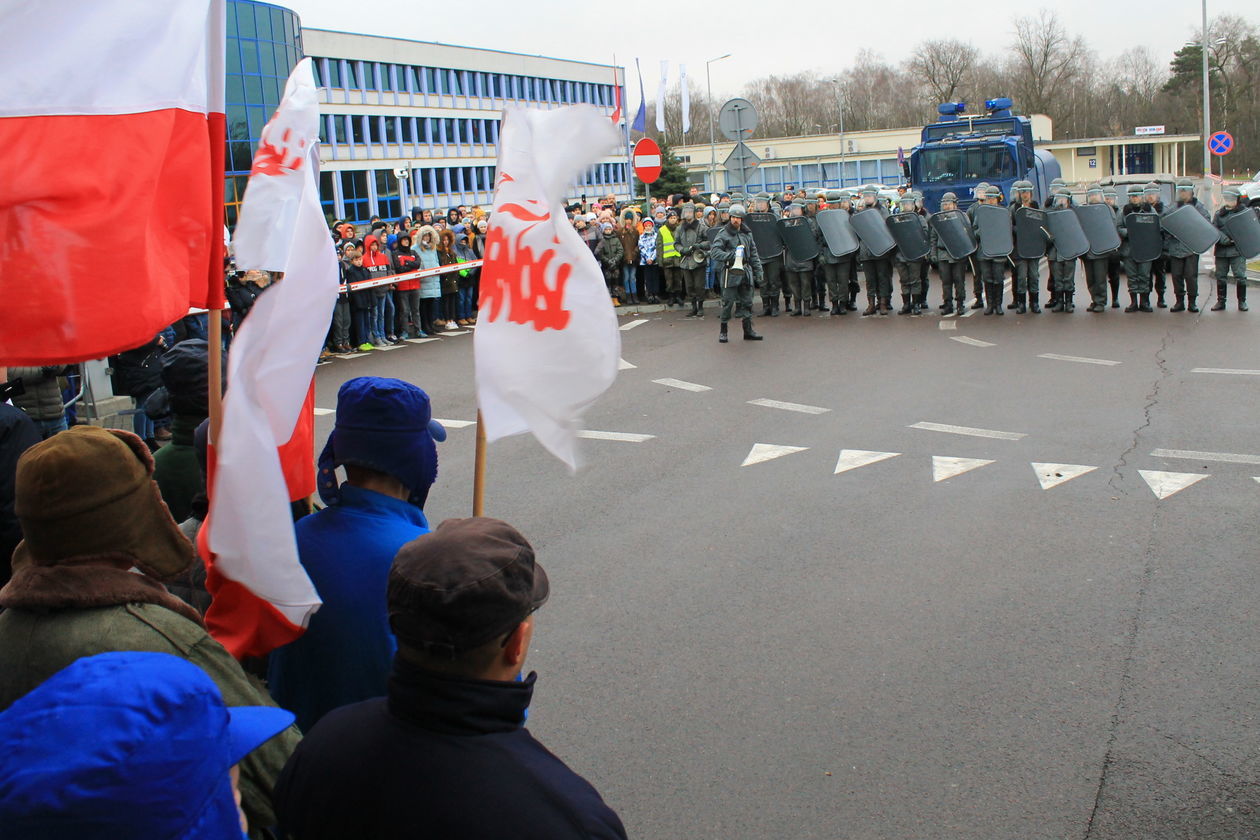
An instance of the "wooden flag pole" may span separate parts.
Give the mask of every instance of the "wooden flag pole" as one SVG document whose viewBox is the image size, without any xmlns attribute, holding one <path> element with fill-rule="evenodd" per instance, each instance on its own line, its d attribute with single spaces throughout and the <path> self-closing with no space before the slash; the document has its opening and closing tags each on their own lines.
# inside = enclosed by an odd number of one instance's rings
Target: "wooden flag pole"
<svg viewBox="0 0 1260 840">
<path fill-rule="evenodd" d="M 208 343 L 210 350 L 208 356 L 209 396 L 209 441 L 213 444 L 218 442 L 222 421 L 223 370 L 222 372 L 222 321 L 223 309 L 209 309 L 208 314 Z"/>
<path fill-rule="evenodd" d="M 476 428 L 476 442 L 473 491 L 473 517 L 480 517 L 484 515 L 484 494 L 487 441 L 481 412 L 478 408 Z"/>
</svg>

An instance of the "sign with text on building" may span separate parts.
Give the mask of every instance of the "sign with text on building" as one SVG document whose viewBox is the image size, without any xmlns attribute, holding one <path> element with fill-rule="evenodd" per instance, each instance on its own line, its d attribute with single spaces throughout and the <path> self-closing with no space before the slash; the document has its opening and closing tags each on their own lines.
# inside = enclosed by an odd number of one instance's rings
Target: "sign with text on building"
<svg viewBox="0 0 1260 840">
<path fill-rule="evenodd" d="M 1135 128 L 1135 135 L 1139 136 L 1156 135 L 1161 135 L 1165 134 L 1165 125 L 1157 125 L 1155 126 L 1140 126 Z"/>
</svg>

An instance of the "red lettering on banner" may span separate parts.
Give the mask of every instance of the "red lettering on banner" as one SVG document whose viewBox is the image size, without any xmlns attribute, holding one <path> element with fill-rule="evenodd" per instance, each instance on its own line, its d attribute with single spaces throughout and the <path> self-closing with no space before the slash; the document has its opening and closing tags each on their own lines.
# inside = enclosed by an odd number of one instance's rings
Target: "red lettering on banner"
<svg viewBox="0 0 1260 840">
<path fill-rule="evenodd" d="M 558 251 L 551 247 L 537 257 L 529 246 L 511 242 L 502 227 L 492 225 L 488 231 L 481 282 L 479 309 L 492 323 L 505 314 L 510 323 L 531 324 L 539 333 L 547 329 L 564 330 L 568 325 L 571 313 L 563 308 L 564 291 L 572 269 L 569 263 L 554 263 Z"/>
</svg>

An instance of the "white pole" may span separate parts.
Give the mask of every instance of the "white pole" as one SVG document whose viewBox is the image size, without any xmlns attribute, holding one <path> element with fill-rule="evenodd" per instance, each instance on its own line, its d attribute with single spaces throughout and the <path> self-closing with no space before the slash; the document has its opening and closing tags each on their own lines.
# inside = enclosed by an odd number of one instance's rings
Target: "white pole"
<svg viewBox="0 0 1260 840">
<path fill-rule="evenodd" d="M 725 55 L 706 61 L 706 76 L 710 134 L 711 163 L 710 168 L 709 189 L 710 193 L 718 192 L 716 182 L 716 167 L 714 105 L 712 94 L 710 65 L 727 58 L 732 54 Z"/>
<path fill-rule="evenodd" d="M 1202 1 L 1202 72 L 1203 94 L 1203 167 L 1204 178 L 1206 179 L 1211 173 L 1210 156 L 1208 141 L 1211 133 L 1210 122 L 1210 99 L 1208 53 L 1208 29 L 1207 0 Z"/>
</svg>

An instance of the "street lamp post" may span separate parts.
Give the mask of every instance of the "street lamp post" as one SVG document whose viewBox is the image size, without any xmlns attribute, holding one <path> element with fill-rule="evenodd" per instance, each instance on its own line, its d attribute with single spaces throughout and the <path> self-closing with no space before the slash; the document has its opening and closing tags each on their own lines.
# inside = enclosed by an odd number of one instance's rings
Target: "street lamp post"
<svg viewBox="0 0 1260 840">
<path fill-rule="evenodd" d="M 1202 43 L 1201 47 L 1202 57 L 1203 113 L 1203 170 L 1205 179 L 1211 174 L 1211 157 L 1209 149 L 1209 138 L 1211 133 L 1210 120 L 1209 74 L 1208 55 L 1208 31 L 1207 0 L 1202 1 Z"/>
<path fill-rule="evenodd" d="M 710 141 L 711 161 L 709 183 L 709 189 L 710 193 L 716 192 L 716 163 L 715 140 L 714 105 L 712 94 L 710 64 L 729 58 L 732 54 L 725 55 L 706 61 L 706 77 L 710 133 Z"/>
<path fill-rule="evenodd" d="M 841 79 L 837 77 L 830 80 L 835 86 L 836 90 L 839 119 L 838 123 L 840 148 L 840 161 L 838 171 L 838 188 L 843 188 L 844 170 L 846 159 L 846 150 L 844 120 L 844 99 Z"/>
</svg>

